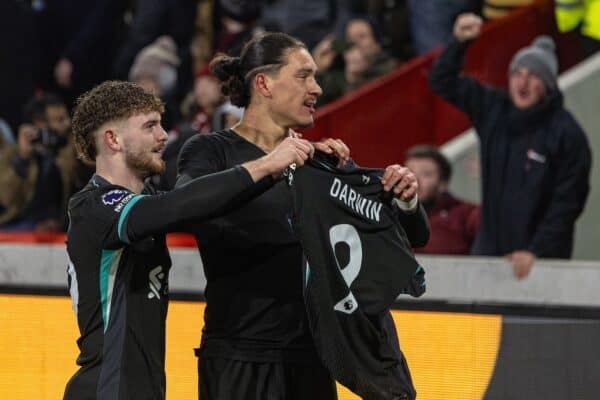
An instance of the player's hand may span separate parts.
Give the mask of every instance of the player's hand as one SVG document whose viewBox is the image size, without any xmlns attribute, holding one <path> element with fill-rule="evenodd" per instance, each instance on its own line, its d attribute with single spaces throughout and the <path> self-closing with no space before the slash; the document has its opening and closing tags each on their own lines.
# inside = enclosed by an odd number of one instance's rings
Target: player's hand
<svg viewBox="0 0 600 400">
<path fill-rule="evenodd" d="M 417 195 L 418 183 L 415 175 L 408 168 L 395 164 L 387 167 L 382 178 L 382 182 L 384 191 L 389 191 L 393 190 L 394 196 L 400 200 L 409 203 Z"/>
<path fill-rule="evenodd" d="M 461 42 L 474 39 L 480 35 L 483 22 L 482 18 L 472 13 L 464 13 L 459 15 L 455 21 L 453 32 L 454 36 Z"/>
<path fill-rule="evenodd" d="M 339 159 L 337 167 L 342 167 L 345 163 L 349 161 L 350 157 L 350 150 L 344 142 L 339 139 L 326 138 L 318 142 L 313 144 L 315 149 L 334 156 Z"/>
<path fill-rule="evenodd" d="M 302 166 L 308 158 L 313 156 L 314 152 L 314 148 L 311 143 L 294 135 L 284 139 L 275 149 L 265 156 L 253 161 L 241 165 L 248 171 L 255 182 L 261 179 L 266 175 L 270 175 L 277 179 L 283 175 L 283 171 L 292 164 L 296 164 L 296 166 Z"/>
<path fill-rule="evenodd" d="M 296 166 L 302 166 L 308 158 L 313 156 L 314 152 L 314 148 L 311 143 L 306 140 L 294 136 L 290 136 L 283 140 L 272 152 L 265 156 L 266 166 L 269 173 L 275 178 L 279 178 L 285 169 L 292 164 L 296 164 Z"/>
<path fill-rule="evenodd" d="M 536 256 L 531 252 L 522 250 L 523 251 L 516 251 L 508 254 L 506 258 L 512 263 L 514 276 L 518 279 L 522 279 L 528 276 L 536 260 Z"/>
</svg>

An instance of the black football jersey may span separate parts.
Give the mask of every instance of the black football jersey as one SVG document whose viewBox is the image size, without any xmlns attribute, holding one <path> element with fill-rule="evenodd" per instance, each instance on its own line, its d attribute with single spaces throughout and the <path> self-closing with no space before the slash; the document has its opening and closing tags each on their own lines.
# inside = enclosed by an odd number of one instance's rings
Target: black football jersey
<svg viewBox="0 0 600 400">
<path fill-rule="evenodd" d="M 195 234 L 199 247 L 207 280 L 205 292 L 206 302 L 201 348 L 203 357 L 217 357 L 249 361 L 311 364 L 318 361 L 308 327 L 302 292 L 302 248 L 291 227 L 292 201 L 291 195 L 284 180 L 257 187 L 257 192 L 224 215 L 204 223 L 191 222 L 187 228 Z M 188 179 L 214 173 L 266 155 L 262 150 L 233 131 L 228 129 L 211 134 L 195 136 L 187 142 L 180 153 L 178 186 Z"/>
<path fill-rule="evenodd" d="M 171 262 L 165 243 L 165 233 L 177 229 L 184 221 L 195 220 L 204 221 L 221 215 L 254 188 L 253 179 L 245 168 L 235 165 L 221 172 L 190 180 L 177 189 L 166 193 L 157 193 L 148 185 L 140 195 L 95 175 L 84 189 L 72 197 L 69 203 L 69 227 L 67 235 L 67 250 L 70 258 L 69 269 L 69 285 L 81 336 L 78 342 L 81 353 L 77 361 L 81 368 L 70 380 L 65 391 L 65 399 L 97 399 L 101 400 L 160 399 L 165 398 L 165 324 L 168 300 L 168 278 Z"/>
<path fill-rule="evenodd" d="M 425 291 L 424 272 L 414 257 L 409 239 L 402 224 L 402 218 L 427 219 L 421 207 L 414 215 L 407 215 L 392 203 L 391 193 L 384 193 L 380 180 L 383 171 L 353 167 L 340 170 L 325 162 L 312 160 L 289 175 L 294 204 L 293 226 L 301 242 L 305 258 L 304 269 L 304 295 L 311 332 L 319 355 L 335 379 L 365 399 L 412 399 L 415 395 L 408 368 L 400 349 L 389 309 L 399 294 L 406 292 L 418 297 Z M 426 219 L 421 226 L 427 227 Z"/>
<path fill-rule="evenodd" d="M 165 395 L 164 359 L 165 355 L 165 324 L 168 302 L 168 277 L 171 261 L 166 246 L 164 235 L 156 235 L 132 244 L 128 243 L 124 226 L 133 205 L 144 197 L 119 186 L 113 185 L 96 174 L 83 190 L 72 197 L 69 206 L 70 224 L 67 237 L 67 249 L 69 256 L 69 286 L 81 336 L 78 340 L 80 354 L 77 360 L 80 370 L 70 379 L 65 392 L 65 399 L 162 399 Z"/>
</svg>

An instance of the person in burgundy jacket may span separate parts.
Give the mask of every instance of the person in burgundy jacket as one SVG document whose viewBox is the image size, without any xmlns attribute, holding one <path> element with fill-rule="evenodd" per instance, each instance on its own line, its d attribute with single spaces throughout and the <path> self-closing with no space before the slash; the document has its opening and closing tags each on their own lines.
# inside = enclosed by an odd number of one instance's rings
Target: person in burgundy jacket
<svg viewBox="0 0 600 400">
<path fill-rule="evenodd" d="M 429 219 L 431 232 L 429 241 L 425 247 L 415 249 L 416 253 L 435 254 L 469 254 L 472 245 L 479 227 L 479 207 L 475 205 L 461 201 L 448 192 L 448 187 L 452 171 L 449 161 L 435 147 L 426 145 L 419 145 L 408 150 L 405 164 L 417 177 L 419 183 L 418 196 L 426 211 Z"/>
</svg>

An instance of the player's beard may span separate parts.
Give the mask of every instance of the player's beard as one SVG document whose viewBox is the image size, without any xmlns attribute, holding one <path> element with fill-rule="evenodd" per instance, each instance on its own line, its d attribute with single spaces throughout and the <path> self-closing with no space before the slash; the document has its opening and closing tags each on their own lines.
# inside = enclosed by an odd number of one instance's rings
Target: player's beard
<svg viewBox="0 0 600 400">
<path fill-rule="evenodd" d="M 142 179 L 165 172 L 165 162 L 161 159 L 157 160 L 153 155 L 157 153 L 146 151 L 142 151 L 138 152 L 125 152 L 125 161 L 128 167 L 134 171 Z"/>
</svg>

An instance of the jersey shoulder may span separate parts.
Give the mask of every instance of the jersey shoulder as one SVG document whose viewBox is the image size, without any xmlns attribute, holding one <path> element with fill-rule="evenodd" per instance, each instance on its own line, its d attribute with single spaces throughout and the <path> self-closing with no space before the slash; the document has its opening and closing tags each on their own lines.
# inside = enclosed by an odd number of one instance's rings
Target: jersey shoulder
<svg viewBox="0 0 600 400">
<path fill-rule="evenodd" d="M 184 158 L 184 156 L 193 156 L 199 154 L 210 152 L 214 152 L 216 150 L 222 149 L 234 143 L 237 138 L 235 134 L 229 130 L 223 130 L 210 133 L 211 134 L 198 134 L 191 137 L 185 142 L 180 153 L 180 159 Z"/>
<path fill-rule="evenodd" d="M 206 134 L 201 134 L 195 135 L 186 141 L 180 152 L 178 160 L 178 174 L 193 177 L 199 176 L 214 172 L 221 171 L 229 167 L 228 160 L 230 160 L 232 150 L 242 139 L 229 129 Z"/>
<path fill-rule="evenodd" d="M 235 134 L 228 130 L 224 130 L 206 134 L 198 134 L 193 136 L 187 140 L 179 152 L 178 165 L 178 170 L 179 174 L 188 173 L 197 169 L 209 169 L 217 171 L 225 169 L 226 149 L 230 147 L 236 140 Z"/>
<path fill-rule="evenodd" d="M 95 176 L 90 181 L 81 191 L 72 196 L 69 202 L 68 207 L 70 226 L 82 224 L 91 229 L 96 229 L 100 226 L 109 226 L 118 223 L 121 215 L 137 201 L 141 196 L 121 186 L 111 184 L 101 178 Z"/>
</svg>

